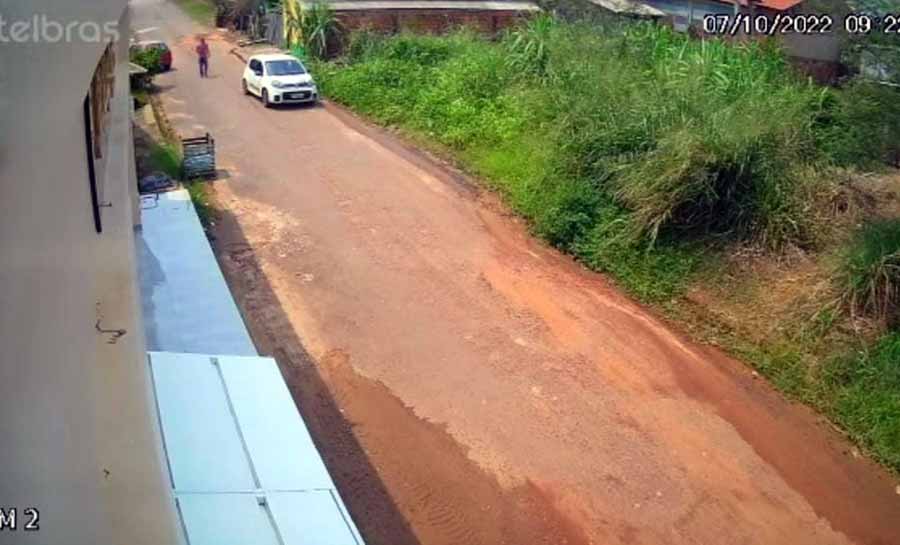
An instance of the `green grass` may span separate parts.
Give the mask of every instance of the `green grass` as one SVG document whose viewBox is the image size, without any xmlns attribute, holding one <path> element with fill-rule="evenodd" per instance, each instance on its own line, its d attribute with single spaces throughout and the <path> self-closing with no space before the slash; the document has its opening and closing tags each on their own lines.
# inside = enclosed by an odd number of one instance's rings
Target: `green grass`
<svg viewBox="0 0 900 545">
<path fill-rule="evenodd" d="M 198 180 L 186 183 L 185 187 L 188 191 L 200 221 L 204 227 L 208 227 L 215 216 L 215 209 L 211 202 L 205 182 Z"/>
<path fill-rule="evenodd" d="M 150 104 L 150 92 L 144 88 L 139 89 L 132 89 L 132 95 L 137 105 L 137 109 L 142 108 Z"/>
<path fill-rule="evenodd" d="M 836 360 L 827 370 L 821 404 L 829 416 L 850 433 L 854 439 L 869 450 L 874 456 L 893 469 L 900 472 L 900 332 L 895 332 L 884 337 L 873 350 L 860 352 L 857 356 Z"/>
<path fill-rule="evenodd" d="M 188 15 L 198 23 L 205 26 L 214 26 L 216 14 L 217 12 L 216 7 L 212 0 L 175 0 L 175 3 Z"/>
<path fill-rule="evenodd" d="M 155 144 L 151 151 L 150 160 L 153 168 L 165 173 L 176 180 L 181 180 L 183 175 L 182 162 L 182 157 L 177 145 L 169 143 Z M 184 187 L 189 193 L 192 202 L 199 218 L 204 227 L 208 226 L 215 216 L 215 210 L 207 191 L 207 187 L 202 180 L 184 181 Z"/>
<path fill-rule="evenodd" d="M 840 276 L 842 284 L 844 301 L 853 311 L 875 317 L 891 325 L 900 324 L 900 219 L 873 222 L 864 226 L 849 245 L 844 255 Z"/>
<path fill-rule="evenodd" d="M 151 150 L 150 155 L 150 160 L 153 168 L 162 172 L 174 179 L 180 179 L 182 175 L 182 160 L 180 151 L 176 145 L 167 143 L 162 144 L 155 144 Z"/>
</svg>

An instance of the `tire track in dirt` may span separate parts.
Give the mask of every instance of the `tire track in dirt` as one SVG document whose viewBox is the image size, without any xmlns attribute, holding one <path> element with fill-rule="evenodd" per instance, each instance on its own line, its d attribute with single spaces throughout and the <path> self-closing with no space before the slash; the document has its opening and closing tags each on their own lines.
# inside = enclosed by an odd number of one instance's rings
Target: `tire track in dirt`
<svg viewBox="0 0 900 545">
<path fill-rule="evenodd" d="M 557 511 L 552 500 L 533 482 L 507 490 L 469 459 L 465 451 L 442 427 L 419 418 L 382 384 L 355 373 L 349 353 L 332 350 L 315 363 L 302 344 L 264 272 L 264 264 L 279 247 L 277 235 L 255 248 L 245 240 L 232 215 L 220 218 L 214 248 L 260 352 L 276 357 L 297 404 L 353 517 L 369 545 L 585 545 L 591 542 L 577 526 Z M 277 223 L 266 227 L 271 236 L 278 232 Z"/>
</svg>

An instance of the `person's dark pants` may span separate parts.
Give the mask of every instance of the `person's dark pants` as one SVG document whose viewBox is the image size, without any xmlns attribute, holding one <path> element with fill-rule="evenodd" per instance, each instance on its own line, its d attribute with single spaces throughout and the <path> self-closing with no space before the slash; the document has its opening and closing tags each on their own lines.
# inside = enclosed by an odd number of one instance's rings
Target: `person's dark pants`
<svg viewBox="0 0 900 545">
<path fill-rule="evenodd" d="M 204 78 L 208 77 L 208 72 L 209 64 L 208 59 L 204 58 L 200 58 L 199 62 L 200 76 Z"/>
</svg>

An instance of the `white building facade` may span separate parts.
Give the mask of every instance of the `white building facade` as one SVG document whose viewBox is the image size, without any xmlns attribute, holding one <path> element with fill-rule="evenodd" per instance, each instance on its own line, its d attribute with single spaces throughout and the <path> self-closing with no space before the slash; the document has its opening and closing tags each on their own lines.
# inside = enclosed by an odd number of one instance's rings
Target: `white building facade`
<svg viewBox="0 0 900 545">
<path fill-rule="evenodd" d="M 130 545 L 180 544 L 183 538 L 166 465 L 148 369 L 139 298 L 134 228 L 139 223 L 128 80 L 129 14 L 127 0 L 0 0 L 0 504 L 1 544 Z M 33 508 L 39 511 L 38 531 L 25 531 L 34 518 Z M 16 531 L 10 529 L 9 510 L 17 509 Z"/>
</svg>

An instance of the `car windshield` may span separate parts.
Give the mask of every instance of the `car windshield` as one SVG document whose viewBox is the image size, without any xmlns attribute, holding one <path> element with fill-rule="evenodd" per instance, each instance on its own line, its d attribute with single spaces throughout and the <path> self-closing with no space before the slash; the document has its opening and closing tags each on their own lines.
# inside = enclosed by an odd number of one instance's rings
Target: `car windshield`
<svg viewBox="0 0 900 545">
<path fill-rule="evenodd" d="M 266 62 L 266 70 L 269 75 L 274 76 L 284 76 L 301 75 L 306 73 L 306 70 L 300 62 L 295 60 L 281 60 L 275 61 Z"/>
</svg>

